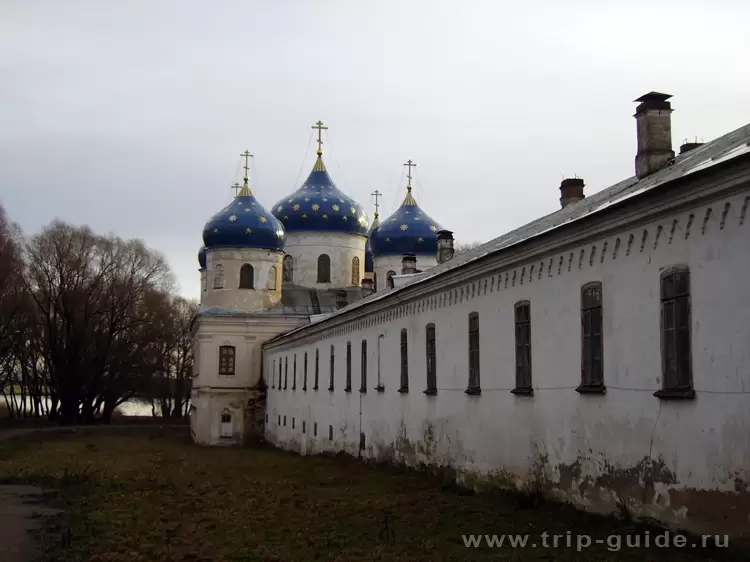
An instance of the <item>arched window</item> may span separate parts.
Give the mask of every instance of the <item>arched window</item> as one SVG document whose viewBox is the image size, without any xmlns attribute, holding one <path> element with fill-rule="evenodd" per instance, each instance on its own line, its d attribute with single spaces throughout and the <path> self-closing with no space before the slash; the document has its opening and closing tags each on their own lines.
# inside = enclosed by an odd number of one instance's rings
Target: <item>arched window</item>
<svg viewBox="0 0 750 562">
<path fill-rule="evenodd" d="M 288 283 L 293 283 L 293 259 L 291 255 L 286 255 L 283 260 L 283 282 Z"/>
<path fill-rule="evenodd" d="M 239 288 L 244 289 L 254 289 L 254 271 L 253 267 L 249 264 L 245 264 L 241 267 L 240 274 L 240 279 Z"/>
<path fill-rule="evenodd" d="M 276 290 L 277 286 L 277 270 L 275 266 L 271 266 L 269 270 L 267 284 L 267 288 L 270 290 Z"/>
<path fill-rule="evenodd" d="M 330 257 L 325 254 L 321 254 L 318 259 L 317 280 L 318 283 L 331 283 L 330 267 L 331 269 Z"/>
<path fill-rule="evenodd" d="M 224 289 L 224 270 L 223 265 L 217 264 L 214 269 L 214 278 L 213 289 Z"/>
<path fill-rule="evenodd" d="M 393 276 L 395 276 L 395 271 L 391 270 L 390 269 L 387 273 L 387 288 L 394 288 Z"/>
<path fill-rule="evenodd" d="M 359 258 L 355 256 L 352 260 L 352 285 L 360 285 L 360 262 Z"/>
<path fill-rule="evenodd" d="M 690 272 L 684 265 L 667 269 L 661 276 L 661 326 L 663 377 L 663 391 L 657 392 L 657 396 L 670 396 L 690 398 L 694 395 L 692 375 L 690 279 Z"/>
</svg>

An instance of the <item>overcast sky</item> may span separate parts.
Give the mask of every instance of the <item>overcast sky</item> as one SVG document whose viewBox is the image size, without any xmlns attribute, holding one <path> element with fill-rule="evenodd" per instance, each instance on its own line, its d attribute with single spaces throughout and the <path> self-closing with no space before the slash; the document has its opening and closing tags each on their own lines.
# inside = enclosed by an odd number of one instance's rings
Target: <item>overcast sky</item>
<svg viewBox="0 0 750 562">
<path fill-rule="evenodd" d="M 0 201 L 29 236 L 56 218 L 126 237 L 137 237 L 166 255 L 184 296 L 199 297 L 198 251 L 203 224 L 233 197 L 229 185 L 241 179 L 239 152 L 249 149 L 255 156 L 254 193 L 267 208 L 300 185 L 314 161 L 310 126 L 320 118 L 330 126 L 325 160 L 336 184 L 372 211 L 370 192 L 383 191 L 381 214 L 389 214 L 404 197 L 403 161 L 417 161 L 416 195 L 421 207 L 463 242 L 485 241 L 557 208 L 561 178 L 575 174 L 585 179 L 589 195 L 633 174 L 636 138 L 633 99 L 653 89 L 673 94 L 673 141 L 676 147 L 687 137 L 709 140 L 750 122 L 750 74 L 748 70 L 750 3 L 746 0 L 540 0 L 521 2 L 450 0 L 273 0 L 261 1 L 111 0 L 0 0 Z"/>
</svg>

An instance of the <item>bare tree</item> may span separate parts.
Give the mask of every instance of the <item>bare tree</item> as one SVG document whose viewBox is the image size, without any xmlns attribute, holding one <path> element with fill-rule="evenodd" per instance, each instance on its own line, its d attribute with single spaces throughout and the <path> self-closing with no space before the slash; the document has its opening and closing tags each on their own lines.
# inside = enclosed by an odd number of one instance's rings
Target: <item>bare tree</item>
<svg viewBox="0 0 750 562">
<path fill-rule="evenodd" d="M 28 264 L 27 289 L 35 306 L 41 333 L 41 352 L 49 380 L 48 389 L 53 405 L 58 403 L 61 423 L 83 422 L 90 423 L 99 417 L 107 421 L 117 406 L 134 395 L 157 366 L 157 354 L 154 348 L 156 309 L 149 303 L 153 296 L 170 290 L 170 275 L 165 260 L 138 240 L 125 241 L 119 238 L 97 236 L 88 227 L 75 227 L 56 220 L 27 244 Z M 55 416 L 58 412 L 56 408 L 50 413 Z"/>
<path fill-rule="evenodd" d="M 464 243 L 456 244 L 454 248 L 454 254 L 462 254 L 468 252 L 481 245 L 481 242 L 471 242 L 469 243 Z"/>
</svg>

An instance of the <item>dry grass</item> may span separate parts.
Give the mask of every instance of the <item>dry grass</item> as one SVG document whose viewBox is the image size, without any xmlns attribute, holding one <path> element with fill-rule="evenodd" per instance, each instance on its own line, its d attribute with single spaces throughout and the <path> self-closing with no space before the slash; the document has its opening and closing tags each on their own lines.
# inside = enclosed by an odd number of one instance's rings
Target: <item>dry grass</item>
<svg viewBox="0 0 750 562">
<path fill-rule="evenodd" d="M 682 549 L 678 551 L 633 549 L 609 553 L 603 544 L 578 553 L 575 549 L 464 548 L 461 533 L 530 533 L 537 539 L 540 533 L 584 533 L 600 539 L 609 534 L 641 533 L 645 530 L 630 523 L 585 514 L 563 505 L 545 503 L 533 509 L 521 509 L 513 496 L 501 494 L 468 496 L 442 491 L 436 481 L 419 474 L 369 467 L 345 458 L 302 458 L 270 450 L 193 447 L 182 430 L 154 428 L 54 434 L 0 443 L 0 480 L 38 483 L 59 489 L 68 510 L 50 556 L 56 561 L 107 561 L 352 560 L 663 560 L 732 559 L 725 550 Z"/>
</svg>

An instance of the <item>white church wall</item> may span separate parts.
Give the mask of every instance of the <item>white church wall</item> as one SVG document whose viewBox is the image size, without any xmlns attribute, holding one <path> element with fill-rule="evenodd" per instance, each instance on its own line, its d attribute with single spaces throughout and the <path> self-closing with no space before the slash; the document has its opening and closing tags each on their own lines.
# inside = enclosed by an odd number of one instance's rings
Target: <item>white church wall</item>
<svg viewBox="0 0 750 562">
<path fill-rule="evenodd" d="M 286 254 L 292 256 L 293 264 L 292 283 L 299 286 L 315 288 L 347 287 L 353 285 L 353 270 L 352 265 L 354 258 L 358 258 L 358 286 L 364 276 L 364 264 L 366 237 L 358 235 L 336 232 L 289 232 L 287 236 L 285 247 Z M 331 283 L 318 283 L 318 259 L 323 254 L 328 255 L 331 263 L 330 274 Z"/>
<path fill-rule="evenodd" d="M 243 311 L 260 311 L 276 306 L 281 299 L 282 252 L 251 248 L 222 248 L 220 249 L 208 249 L 206 253 L 207 265 L 201 295 L 201 310 L 217 307 Z M 253 267 L 253 289 L 240 288 L 240 275 L 241 269 L 246 263 Z M 217 266 L 221 268 L 224 273 L 218 273 Z"/>
<path fill-rule="evenodd" d="M 397 275 L 401 274 L 402 268 L 403 256 L 399 255 L 380 256 L 373 259 L 373 267 L 377 285 L 376 290 L 381 291 L 388 288 L 388 274 L 391 270 Z M 416 268 L 421 271 L 426 271 L 437 265 L 437 261 L 436 256 L 418 254 L 416 257 Z"/>
<path fill-rule="evenodd" d="M 307 318 L 303 316 L 256 317 L 251 319 L 243 316 L 199 316 L 194 327 L 193 340 L 194 363 L 191 400 L 196 410 L 191 416 L 191 428 L 196 442 L 201 444 L 222 445 L 242 444 L 245 438 L 245 409 L 249 400 L 260 386 L 262 370 L 262 343 L 277 335 L 307 322 Z M 220 374 L 220 346 L 230 346 L 234 348 L 234 374 Z M 231 416 L 229 435 L 223 430 L 222 416 L 225 412 Z"/>
<path fill-rule="evenodd" d="M 268 389 L 266 438 L 276 445 L 306 454 L 342 450 L 367 458 L 453 467 L 466 484 L 490 483 L 505 486 L 539 483 L 548 493 L 595 511 L 615 510 L 624 497 L 634 513 L 700 532 L 710 528 L 732 533 L 745 528 L 750 505 L 750 411 L 748 407 L 750 351 L 750 293 L 742 280 L 750 275 L 746 214 L 750 197 L 746 191 L 642 223 L 636 215 L 618 230 L 554 252 L 552 246 L 506 266 L 467 266 L 461 280 L 425 283 L 417 299 L 398 293 L 368 307 L 354 320 L 317 334 L 312 326 L 298 342 L 293 335 L 265 346 L 266 362 L 279 361 L 308 353 L 308 378 L 313 377 L 315 349 L 320 352 L 319 390 Z M 697 396 L 690 400 L 664 400 L 653 395 L 662 385 L 660 274 L 674 264 L 690 267 L 693 386 Z M 581 286 L 592 281 L 602 282 L 604 381 L 607 394 L 580 394 L 575 390 L 581 381 Z M 515 346 L 514 303 L 530 301 L 533 396 L 515 396 Z M 468 315 L 479 312 L 480 328 L 481 395 L 468 395 Z M 437 395 L 426 395 L 425 331 L 430 322 L 436 326 Z M 408 339 L 409 392 L 400 392 L 400 333 L 405 327 Z M 359 393 L 361 340 L 368 341 L 368 392 Z M 352 343 L 352 392 L 344 392 L 347 340 Z M 328 391 L 330 346 L 335 345 L 335 389 Z M 376 391 L 379 335 L 382 392 Z M 360 432 L 365 434 L 364 448 L 360 451 Z M 334 326 L 336 317 L 323 324 Z"/>
</svg>

